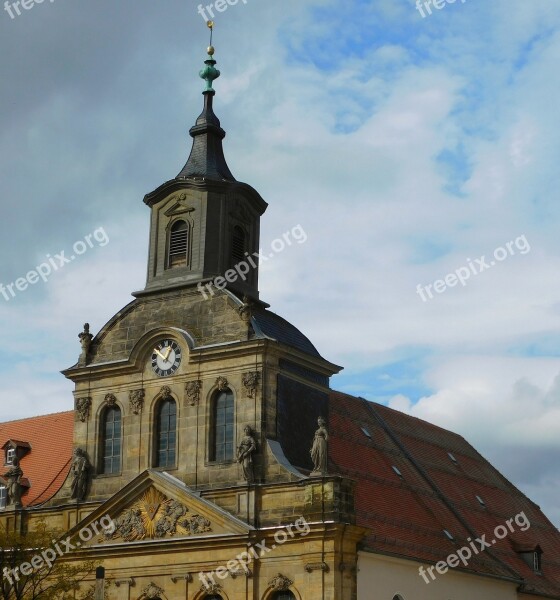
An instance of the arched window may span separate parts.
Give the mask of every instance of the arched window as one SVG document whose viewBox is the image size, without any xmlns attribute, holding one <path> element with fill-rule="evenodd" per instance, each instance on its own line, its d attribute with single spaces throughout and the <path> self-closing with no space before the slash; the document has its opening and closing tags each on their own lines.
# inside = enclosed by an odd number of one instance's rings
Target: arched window
<svg viewBox="0 0 560 600">
<path fill-rule="evenodd" d="M 287 590 L 285 591 L 279 591 L 275 593 L 272 597 L 272 600 L 296 600 L 295 596 L 291 591 Z"/>
<path fill-rule="evenodd" d="M 393 600 L 404 600 L 402 596 L 398 594 L 393 597 Z"/>
<path fill-rule="evenodd" d="M 182 220 L 177 220 L 172 226 L 169 234 L 168 255 L 168 267 L 171 268 L 187 264 L 188 244 L 188 225 L 186 221 Z"/>
<path fill-rule="evenodd" d="M 234 455 L 234 399 L 233 394 L 230 390 L 226 390 L 219 393 L 214 399 L 212 415 L 212 438 L 211 445 L 210 460 L 220 462 L 232 460 Z"/>
<path fill-rule="evenodd" d="M 232 259 L 232 266 L 233 266 L 246 259 L 245 253 L 246 249 L 246 236 L 244 230 L 239 226 L 235 226 L 233 230 L 232 241 L 232 251 L 231 255 Z"/>
<path fill-rule="evenodd" d="M 222 597 L 222 596 L 214 594 L 212 595 L 206 595 L 204 599 L 205 600 L 223 600 Z"/>
<path fill-rule="evenodd" d="M 176 402 L 171 398 L 167 398 L 159 403 L 157 407 L 156 420 L 156 442 L 155 446 L 156 456 L 156 467 L 168 467 L 175 466 L 176 458 L 176 421 L 177 413 Z"/>
<path fill-rule="evenodd" d="M 111 474 L 120 472 L 121 464 L 122 439 L 121 412 L 120 407 L 112 406 L 106 409 L 103 415 L 102 422 L 102 472 L 105 474 Z"/>
</svg>

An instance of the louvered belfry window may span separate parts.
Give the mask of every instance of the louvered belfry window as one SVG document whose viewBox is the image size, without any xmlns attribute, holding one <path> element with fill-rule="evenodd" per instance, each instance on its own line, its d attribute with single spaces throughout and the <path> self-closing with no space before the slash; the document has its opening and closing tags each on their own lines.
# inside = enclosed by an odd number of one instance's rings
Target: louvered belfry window
<svg viewBox="0 0 560 600">
<path fill-rule="evenodd" d="M 183 220 L 177 220 L 172 226 L 170 231 L 168 257 L 168 266 L 171 268 L 187 264 L 188 246 L 188 232 L 189 234 L 188 224 Z"/>
<path fill-rule="evenodd" d="M 245 233 L 240 226 L 236 226 L 233 230 L 232 241 L 232 266 L 233 266 L 246 259 L 245 255 L 246 247 L 246 238 Z"/>
</svg>

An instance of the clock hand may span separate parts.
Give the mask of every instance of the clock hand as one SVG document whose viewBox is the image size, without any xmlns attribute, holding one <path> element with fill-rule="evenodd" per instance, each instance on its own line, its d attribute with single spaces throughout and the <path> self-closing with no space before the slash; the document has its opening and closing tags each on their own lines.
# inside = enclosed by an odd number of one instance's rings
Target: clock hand
<svg viewBox="0 0 560 600">
<path fill-rule="evenodd" d="M 170 345 L 167 349 L 167 353 L 166 353 L 165 357 L 163 357 L 166 362 L 167 362 L 170 354 L 172 350 L 172 348 Z"/>
<path fill-rule="evenodd" d="M 165 357 L 161 354 L 157 348 L 153 350 L 156 351 L 154 352 L 162 358 L 162 359 L 167 360 L 166 357 Z"/>
</svg>

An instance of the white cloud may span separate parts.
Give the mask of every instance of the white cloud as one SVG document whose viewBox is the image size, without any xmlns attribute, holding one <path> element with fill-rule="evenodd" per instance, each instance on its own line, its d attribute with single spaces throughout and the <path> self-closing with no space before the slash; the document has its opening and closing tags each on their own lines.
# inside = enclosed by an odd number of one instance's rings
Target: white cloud
<svg viewBox="0 0 560 600">
<path fill-rule="evenodd" d="M 415 402 L 399 394 L 388 401 L 391 407 L 461 434 L 497 468 L 526 493 L 540 505 L 548 516 L 557 522 L 560 520 L 560 511 L 556 503 L 560 467 L 554 459 L 560 449 L 560 370 L 556 359 L 507 358 L 502 356 L 457 356 L 449 360 L 442 358 L 425 375 L 426 384 L 438 391 Z"/>
</svg>

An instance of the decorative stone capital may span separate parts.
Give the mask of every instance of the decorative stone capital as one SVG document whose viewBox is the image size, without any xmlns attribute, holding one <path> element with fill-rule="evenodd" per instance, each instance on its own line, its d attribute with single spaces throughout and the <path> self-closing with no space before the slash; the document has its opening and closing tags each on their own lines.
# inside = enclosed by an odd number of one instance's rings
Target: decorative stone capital
<svg viewBox="0 0 560 600">
<path fill-rule="evenodd" d="M 131 390 L 129 393 L 129 398 L 130 404 L 132 411 L 136 415 L 140 413 L 144 405 L 145 391 L 144 389 L 138 389 L 136 390 Z"/>
<path fill-rule="evenodd" d="M 164 590 L 160 587 L 151 582 L 149 585 L 144 588 L 140 597 L 139 600 L 145 600 L 143 599 L 150 600 L 158 599 L 164 594 Z"/>
<path fill-rule="evenodd" d="M 86 422 L 88 419 L 90 414 L 90 410 L 92 402 L 91 397 L 83 397 L 81 398 L 77 398 L 75 402 L 75 408 L 79 418 L 80 422 Z"/>
<path fill-rule="evenodd" d="M 257 370 L 253 372 L 248 372 L 243 374 L 242 378 L 242 382 L 246 392 L 248 398 L 255 398 L 259 383 L 260 379 L 260 374 Z"/>
<path fill-rule="evenodd" d="M 219 391 L 224 391 L 230 386 L 226 377 L 221 376 L 216 379 L 216 384 Z"/>
<path fill-rule="evenodd" d="M 161 399 L 168 399 L 172 398 L 171 389 L 169 386 L 162 386 L 162 387 L 158 395 Z"/>
<path fill-rule="evenodd" d="M 293 585 L 293 581 L 286 577 L 279 572 L 278 575 L 272 579 L 269 583 L 269 587 L 276 591 L 284 591 L 288 590 L 291 585 Z"/>
<path fill-rule="evenodd" d="M 117 401 L 117 399 L 115 395 L 111 393 L 106 394 L 106 395 L 104 399 L 107 406 L 112 407 L 116 405 Z"/>
<path fill-rule="evenodd" d="M 222 588 L 220 584 L 213 583 L 209 583 L 208 585 L 203 584 L 200 589 L 201 592 L 209 594 L 215 594 L 219 593 Z"/>
<path fill-rule="evenodd" d="M 185 387 L 186 397 L 190 405 L 194 406 L 198 404 L 200 400 L 200 395 L 202 387 L 202 383 L 199 379 L 195 381 L 191 381 L 186 383 Z"/>
</svg>

